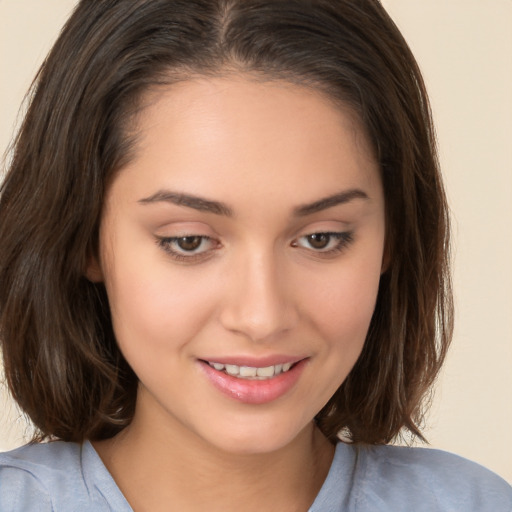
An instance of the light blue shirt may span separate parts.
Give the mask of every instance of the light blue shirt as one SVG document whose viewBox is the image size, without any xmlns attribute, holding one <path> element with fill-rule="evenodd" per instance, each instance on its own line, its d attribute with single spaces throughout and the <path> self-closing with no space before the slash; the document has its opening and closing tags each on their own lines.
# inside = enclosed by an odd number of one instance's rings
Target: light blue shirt
<svg viewBox="0 0 512 512">
<path fill-rule="evenodd" d="M 477 464 L 457 456 L 437 450 L 389 446 L 361 447 L 338 443 L 334 459 L 327 477 L 309 512 L 439 512 L 512 512 L 512 487 L 498 476 Z M 0 512 L 7 512 L 107 512 L 132 512 L 131 508 L 91 444 L 87 441 L 82 445 L 73 443 L 53 442 L 54 443 L 29 445 L 0 455 Z"/>
</svg>

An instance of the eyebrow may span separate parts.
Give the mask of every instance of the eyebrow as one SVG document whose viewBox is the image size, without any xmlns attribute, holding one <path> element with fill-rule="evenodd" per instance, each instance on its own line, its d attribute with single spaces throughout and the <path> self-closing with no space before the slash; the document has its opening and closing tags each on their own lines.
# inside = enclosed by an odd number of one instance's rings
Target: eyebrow
<svg viewBox="0 0 512 512">
<path fill-rule="evenodd" d="M 161 202 L 168 202 L 179 206 L 183 206 L 204 212 L 231 217 L 233 216 L 233 212 L 231 208 L 224 203 L 188 194 L 187 194 L 163 190 L 157 192 L 151 196 L 137 201 L 142 204 L 149 204 Z"/>
<path fill-rule="evenodd" d="M 200 211 L 229 217 L 233 217 L 233 211 L 227 204 L 220 202 L 193 195 L 165 190 L 161 190 L 146 198 L 137 201 L 142 204 L 152 204 L 162 202 L 168 202 L 179 206 L 183 206 Z M 310 203 L 298 206 L 293 211 L 294 216 L 299 217 L 304 217 L 330 208 L 338 205 L 347 203 L 355 199 L 369 199 L 368 195 L 363 191 L 359 189 L 351 189 L 318 200 Z"/>
<path fill-rule="evenodd" d="M 321 199 L 311 203 L 299 206 L 294 209 L 294 215 L 298 217 L 307 216 L 330 208 L 338 205 L 347 203 L 355 199 L 363 199 L 368 200 L 369 198 L 365 192 L 359 189 L 351 189 Z"/>
</svg>

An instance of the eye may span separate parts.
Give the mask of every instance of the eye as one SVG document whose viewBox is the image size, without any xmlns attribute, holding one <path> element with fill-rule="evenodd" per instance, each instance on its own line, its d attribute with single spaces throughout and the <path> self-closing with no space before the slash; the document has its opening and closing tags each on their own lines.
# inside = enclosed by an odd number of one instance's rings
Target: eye
<svg viewBox="0 0 512 512">
<path fill-rule="evenodd" d="M 210 251 L 216 248 L 219 244 L 218 242 L 208 236 L 200 235 L 185 235 L 187 236 L 171 237 L 157 237 L 157 244 L 160 247 L 172 257 L 177 260 L 192 262 L 199 258 L 206 257 Z"/>
<path fill-rule="evenodd" d="M 327 255 L 338 253 L 347 247 L 353 240 L 353 234 L 350 232 L 318 232 L 302 236 L 292 243 L 292 247 L 299 247 L 314 251 L 315 252 Z"/>
<path fill-rule="evenodd" d="M 334 238 L 330 234 L 326 233 L 316 233 L 314 234 L 308 235 L 304 237 L 309 245 L 313 248 L 318 250 L 322 250 L 327 249 Z"/>
<path fill-rule="evenodd" d="M 188 236 L 177 238 L 173 241 L 177 248 L 186 252 L 192 252 L 196 251 L 201 248 L 205 241 L 205 237 L 199 236 Z"/>
</svg>

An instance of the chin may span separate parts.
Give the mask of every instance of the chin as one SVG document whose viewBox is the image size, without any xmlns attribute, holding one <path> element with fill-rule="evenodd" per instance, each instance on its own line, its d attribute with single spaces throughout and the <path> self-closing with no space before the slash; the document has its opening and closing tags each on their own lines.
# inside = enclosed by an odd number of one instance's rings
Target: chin
<svg viewBox="0 0 512 512">
<path fill-rule="evenodd" d="M 299 438 L 312 432 L 314 428 L 314 424 L 312 420 L 304 425 L 298 425 L 288 421 L 276 421 L 260 419 L 246 425 L 232 425 L 219 429 L 210 429 L 204 438 L 208 443 L 213 445 L 223 452 L 235 455 L 260 455 L 267 454 L 279 451 L 294 443 Z"/>
</svg>

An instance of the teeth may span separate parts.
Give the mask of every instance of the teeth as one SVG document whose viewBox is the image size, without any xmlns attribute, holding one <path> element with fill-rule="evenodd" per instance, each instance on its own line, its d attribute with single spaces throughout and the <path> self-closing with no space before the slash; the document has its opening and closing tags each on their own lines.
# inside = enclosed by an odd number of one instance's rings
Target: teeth
<svg viewBox="0 0 512 512">
<path fill-rule="evenodd" d="M 274 366 L 269 366 L 271 367 L 258 368 L 257 371 L 257 376 L 260 377 L 273 377 L 274 375 Z"/>
<path fill-rule="evenodd" d="M 209 365 L 218 371 L 224 371 L 233 377 L 257 380 L 262 380 L 269 379 L 282 373 L 289 371 L 293 363 L 287 363 L 264 367 L 259 368 L 255 367 L 242 366 L 218 363 L 216 362 L 208 362 Z"/>
<path fill-rule="evenodd" d="M 244 366 L 240 367 L 239 372 L 240 377 L 256 377 L 257 375 L 258 369 L 253 367 L 242 367 Z"/>
<path fill-rule="evenodd" d="M 241 368 L 235 365 L 226 365 L 225 370 L 229 375 L 233 375 L 234 376 L 239 375 L 240 369 Z"/>
</svg>

